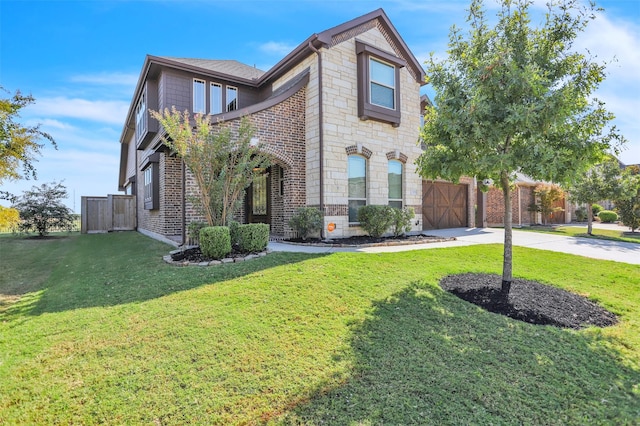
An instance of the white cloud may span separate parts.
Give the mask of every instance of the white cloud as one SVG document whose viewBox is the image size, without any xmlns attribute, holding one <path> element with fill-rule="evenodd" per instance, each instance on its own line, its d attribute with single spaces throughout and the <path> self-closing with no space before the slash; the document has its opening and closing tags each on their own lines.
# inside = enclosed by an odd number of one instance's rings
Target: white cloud
<svg viewBox="0 0 640 426">
<path fill-rule="evenodd" d="M 610 19 L 606 14 L 598 14 L 597 18 L 589 24 L 585 32 L 576 39 L 576 47 L 581 50 L 588 49 L 592 55 L 596 55 L 602 61 L 612 61 L 615 57 L 616 61 L 612 63 L 606 68 L 610 73 L 610 78 L 622 78 L 636 84 L 637 87 L 640 71 L 640 27 L 634 25 L 627 21 L 619 19 Z"/>
<path fill-rule="evenodd" d="M 47 118 L 37 119 L 39 118 L 30 118 L 24 123 L 28 126 L 33 126 L 40 125 L 40 129 L 44 131 L 50 131 L 47 129 L 57 129 L 59 130 L 72 131 L 77 129 L 75 127 L 68 123 L 53 119 Z"/>
<path fill-rule="evenodd" d="M 98 85 L 117 85 L 135 87 L 139 76 L 136 74 L 117 72 L 101 72 L 103 73 L 91 74 L 83 74 L 75 75 L 70 78 L 70 81 L 76 83 L 86 83 Z"/>
<path fill-rule="evenodd" d="M 123 125 L 129 107 L 129 103 L 124 101 L 117 101 L 97 100 L 93 101 L 77 98 L 68 98 L 60 96 L 49 98 L 39 98 L 36 104 L 29 106 L 28 109 L 31 113 L 47 117 L 67 117 L 119 125 Z"/>
<path fill-rule="evenodd" d="M 293 50 L 297 46 L 288 43 L 282 42 L 270 41 L 259 45 L 259 50 L 266 53 L 271 54 L 276 54 L 280 56 L 285 56 Z"/>
</svg>

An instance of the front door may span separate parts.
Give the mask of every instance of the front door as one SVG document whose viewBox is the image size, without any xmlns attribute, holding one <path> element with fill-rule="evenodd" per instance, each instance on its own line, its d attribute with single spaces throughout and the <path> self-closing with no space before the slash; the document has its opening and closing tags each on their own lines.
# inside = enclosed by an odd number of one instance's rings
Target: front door
<svg viewBox="0 0 640 426">
<path fill-rule="evenodd" d="M 248 187 L 246 196 L 247 218 L 247 223 L 270 223 L 270 185 L 271 181 L 270 176 L 270 168 L 264 169 L 264 168 L 254 170 L 254 179 L 252 184 Z"/>
</svg>

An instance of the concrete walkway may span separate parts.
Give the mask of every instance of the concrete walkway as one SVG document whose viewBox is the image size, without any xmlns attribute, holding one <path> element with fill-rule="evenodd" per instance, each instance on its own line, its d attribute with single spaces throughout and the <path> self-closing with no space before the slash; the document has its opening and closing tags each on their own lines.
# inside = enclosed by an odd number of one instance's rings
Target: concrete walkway
<svg viewBox="0 0 640 426">
<path fill-rule="evenodd" d="M 640 265 L 640 244 L 593 239 L 572 237 L 518 230 L 513 229 L 513 245 L 567 253 L 593 258 L 609 260 Z M 358 252 L 373 253 L 390 252 L 447 247 L 455 247 L 479 244 L 504 243 L 504 230 L 496 228 L 454 228 L 450 229 L 424 231 L 430 235 L 446 237 L 456 237 L 456 241 L 397 246 L 369 247 L 328 247 L 299 245 L 271 242 L 268 247 L 274 251 L 283 251 L 317 253 L 346 252 Z M 598 224 L 597 228 L 613 227 L 618 225 L 609 226 Z"/>
</svg>

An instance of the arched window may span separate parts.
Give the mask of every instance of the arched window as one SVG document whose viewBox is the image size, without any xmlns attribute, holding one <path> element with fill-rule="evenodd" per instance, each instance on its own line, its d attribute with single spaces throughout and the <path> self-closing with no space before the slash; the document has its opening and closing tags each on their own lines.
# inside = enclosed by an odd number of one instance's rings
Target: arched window
<svg viewBox="0 0 640 426">
<path fill-rule="evenodd" d="M 403 205 L 403 162 L 396 160 L 390 160 L 388 163 L 388 202 L 389 206 L 402 209 Z"/>
<path fill-rule="evenodd" d="M 357 217 L 358 211 L 362 206 L 366 205 L 367 195 L 367 186 L 366 159 L 359 155 L 350 155 L 348 158 L 348 206 L 349 222 L 354 223 L 358 222 Z"/>
</svg>

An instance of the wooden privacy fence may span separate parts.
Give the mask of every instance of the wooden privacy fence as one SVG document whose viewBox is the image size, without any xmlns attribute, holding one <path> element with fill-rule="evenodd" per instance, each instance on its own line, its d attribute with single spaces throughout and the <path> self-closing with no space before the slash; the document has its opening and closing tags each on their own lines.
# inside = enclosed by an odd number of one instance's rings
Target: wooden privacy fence
<svg viewBox="0 0 640 426">
<path fill-rule="evenodd" d="M 115 231 L 127 231 L 136 229 L 136 203 L 135 196 L 131 195 L 107 195 L 106 197 L 86 196 L 81 197 L 81 233 L 99 233 Z"/>
</svg>

